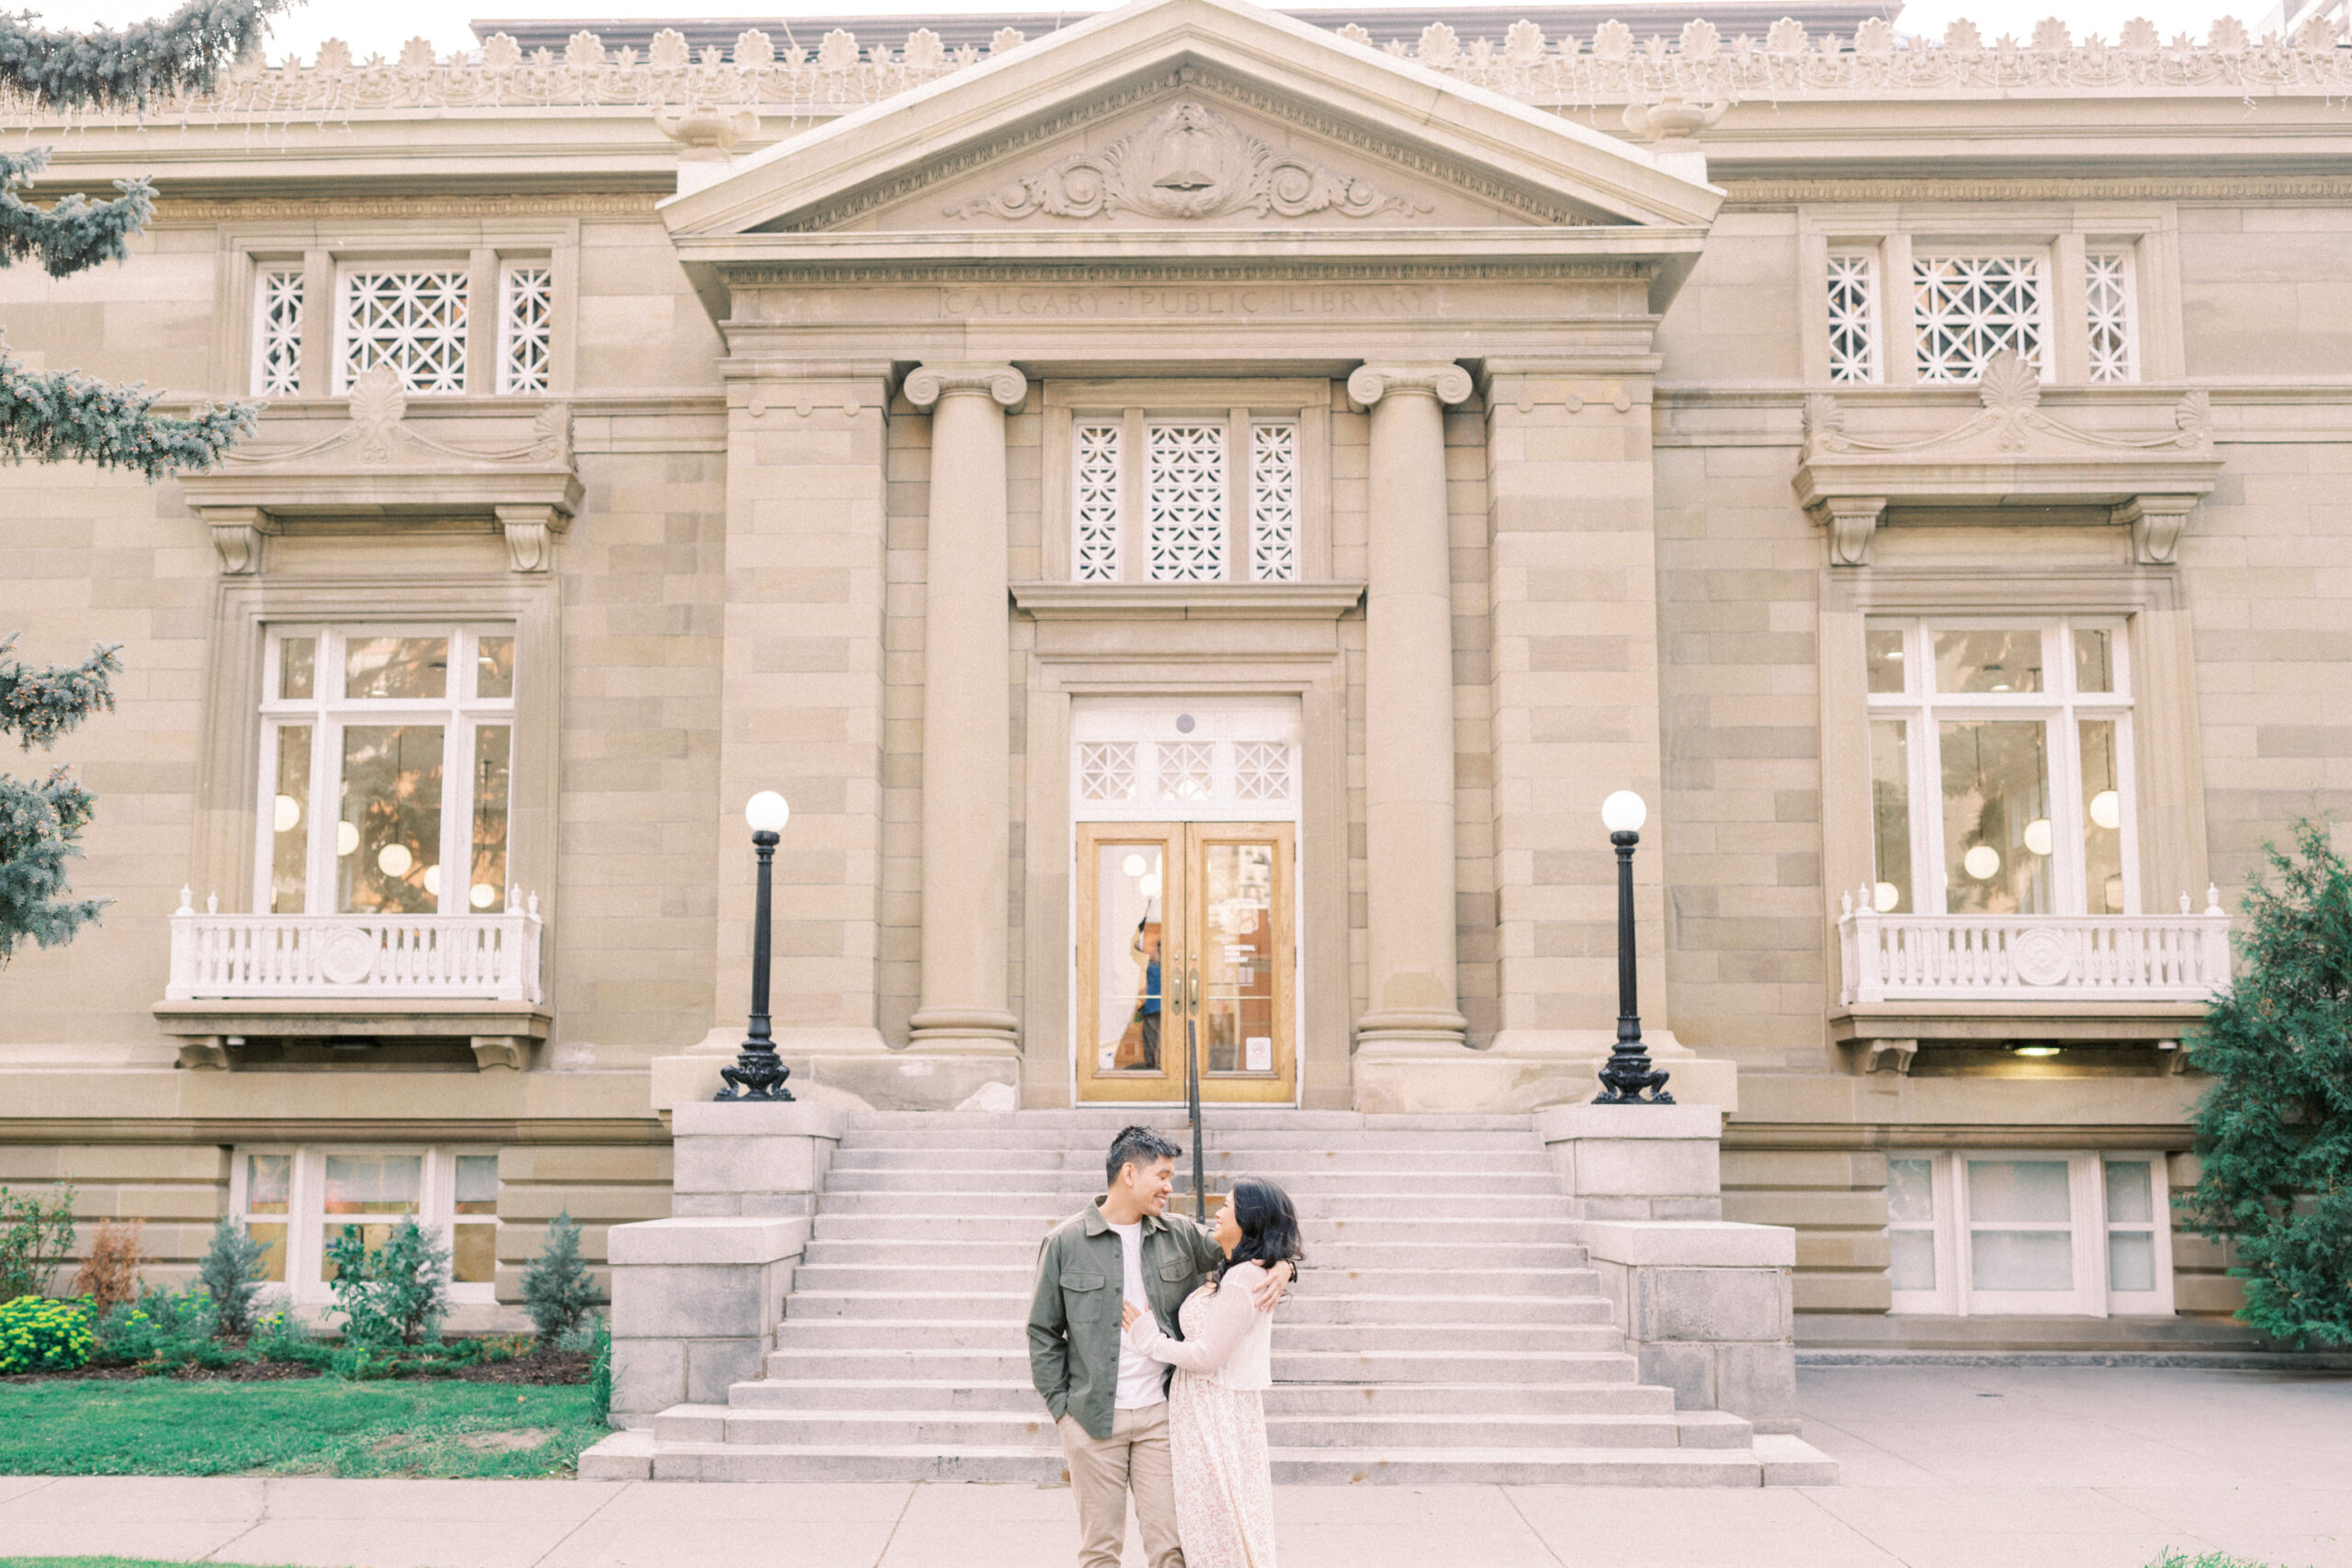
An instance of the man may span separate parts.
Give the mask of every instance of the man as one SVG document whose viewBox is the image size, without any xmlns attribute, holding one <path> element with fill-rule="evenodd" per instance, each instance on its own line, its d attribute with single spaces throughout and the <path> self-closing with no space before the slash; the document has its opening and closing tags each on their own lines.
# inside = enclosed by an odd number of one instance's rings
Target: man
<svg viewBox="0 0 2352 1568">
<path fill-rule="evenodd" d="M 1123 1552 L 1130 1491 L 1149 1568 L 1183 1568 L 1176 1524 L 1167 1419 L 1168 1365 L 1135 1352 L 1122 1335 L 1123 1300 L 1154 1313 L 1166 1334 L 1182 1338 L 1177 1309 L 1222 1258 L 1207 1232 L 1191 1220 L 1165 1218 L 1179 1148 L 1145 1126 L 1129 1126 L 1119 1133 L 1107 1154 L 1107 1193 L 1046 1235 L 1041 1252 L 1028 1326 L 1034 1382 L 1060 1433 L 1080 1521 L 1080 1568 L 1117 1568 Z M 1259 1310 L 1272 1310 L 1294 1271 L 1284 1261 L 1256 1293 Z"/>
</svg>

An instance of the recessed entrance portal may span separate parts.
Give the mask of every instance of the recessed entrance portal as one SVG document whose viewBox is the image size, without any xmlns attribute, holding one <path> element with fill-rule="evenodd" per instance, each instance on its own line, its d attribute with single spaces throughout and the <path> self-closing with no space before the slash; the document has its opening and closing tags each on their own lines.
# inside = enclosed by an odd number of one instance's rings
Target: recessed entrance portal
<svg viewBox="0 0 2352 1568">
<path fill-rule="evenodd" d="M 1196 1048 L 1204 1101 L 1295 1104 L 1297 1082 L 1296 890 L 1298 877 L 1296 707 L 1289 703 L 1202 702 L 1189 705 L 1083 705 L 1074 713 L 1075 1075 L 1078 1100 L 1099 1102 L 1170 1102 L 1185 1099 L 1188 1049 Z"/>
</svg>

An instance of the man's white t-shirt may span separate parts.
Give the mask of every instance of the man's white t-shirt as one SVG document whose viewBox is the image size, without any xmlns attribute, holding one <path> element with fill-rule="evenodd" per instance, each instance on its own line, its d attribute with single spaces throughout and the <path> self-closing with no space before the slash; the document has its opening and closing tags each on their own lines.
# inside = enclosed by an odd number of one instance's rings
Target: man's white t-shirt
<svg viewBox="0 0 2352 1568">
<path fill-rule="evenodd" d="M 1114 1409 L 1140 1409 L 1165 1402 L 1164 1382 L 1167 1364 L 1136 1351 L 1123 1333 L 1120 1341 L 1120 1361 Z M 1126 1224 L 1108 1224 L 1121 1241 L 1124 1267 L 1123 1297 L 1148 1314 L 1152 1311 L 1142 1271 L 1142 1227 L 1139 1221 Z"/>
</svg>

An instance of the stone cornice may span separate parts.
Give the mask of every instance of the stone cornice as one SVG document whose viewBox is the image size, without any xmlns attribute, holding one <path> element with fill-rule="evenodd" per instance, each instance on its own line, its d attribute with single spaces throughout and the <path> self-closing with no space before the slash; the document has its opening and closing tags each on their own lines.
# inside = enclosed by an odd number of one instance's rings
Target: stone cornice
<svg viewBox="0 0 2352 1568">
<path fill-rule="evenodd" d="M 1054 581 L 1014 582 L 1010 587 L 1017 609 L 1037 620 L 1164 620 L 1176 619 L 1337 620 L 1360 604 L 1365 586 L 1362 581 L 1334 581 L 1302 582 L 1079 583 Z"/>
<path fill-rule="evenodd" d="M 1978 384 L 1980 411 L 1931 434 L 1851 430 L 1847 410 L 1834 394 L 1815 393 L 1806 399 L 1800 458 L 1792 480 L 1798 504 L 1829 530 L 1831 562 L 1845 569 L 1869 565 L 1871 538 L 1891 506 L 2070 506 L 2130 527 L 2136 561 L 2172 565 L 2179 538 L 2198 498 L 2212 491 L 2222 465 L 2214 452 L 2209 399 L 2201 389 L 2182 393 L 2161 426 L 2148 428 L 2143 399 L 2120 405 L 2143 422 L 2122 428 L 2056 418 L 2041 407 L 2041 389 L 2033 368 L 2009 349 L 1992 355 Z"/>
<path fill-rule="evenodd" d="M 1877 179 L 1841 177 L 1746 180 L 1724 176 L 1715 182 L 1727 192 L 1727 207 L 1783 207 L 1807 204 L 1920 201 L 1973 202 L 2044 200 L 2352 201 L 2352 176 L 2320 175 L 2234 175 L 2130 177 L 2054 177 Z"/>
<path fill-rule="evenodd" d="M 905 265 L 840 265 L 814 259 L 803 265 L 769 262 L 728 265 L 729 280 L 738 288 L 924 283 L 1017 283 L 1025 285 L 1295 282 L 1390 282 L 1519 280 L 1647 281 L 1655 269 L 1647 263 L 1601 264 L 1569 262 L 1534 264 L 1358 261 L 1234 263 L 1155 259 L 1132 263 L 1055 264 L 910 262 Z"/>
<path fill-rule="evenodd" d="M 153 227 L 334 220 L 405 220 L 464 218 L 652 216 L 662 191 L 498 196 L 263 197 L 250 198 L 159 198 Z"/>
</svg>

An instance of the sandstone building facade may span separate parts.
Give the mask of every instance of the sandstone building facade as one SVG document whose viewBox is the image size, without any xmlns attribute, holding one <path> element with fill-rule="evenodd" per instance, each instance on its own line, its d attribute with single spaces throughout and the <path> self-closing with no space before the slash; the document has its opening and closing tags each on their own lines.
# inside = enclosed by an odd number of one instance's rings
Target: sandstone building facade
<svg viewBox="0 0 2352 1568">
<path fill-rule="evenodd" d="M 745 798 L 786 795 L 773 949 L 778 1038 L 805 1095 L 889 1110 L 1172 1104 L 1192 1028 L 1213 1104 L 1489 1112 L 1587 1098 L 1615 1020 L 1614 869 L 1598 805 L 1621 787 L 1647 798 L 1637 908 L 1645 1024 L 1680 1098 L 1725 1105 L 1725 1212 L 1799 1230 L 1799 1310 L 1929 1320 L 2219 1314 L 2234 1303 L 2216 1249 L 2165 1223 L 2199 1086 L 2177 1044 L 2226 971 L 2233 893 L 2289 819 L 2352 801 L 2352 188 L 2340 112 L 2352 59 L 2323 16 L 2289 39 L 2071 38 L 1908 39 L 1868 8 L 1724 6 L 1546 27 L 1496 11 L 1324 25 L 1227 0 L 1148 0 L 1035 38 L 958 20 L 887 41 L 759 30 L 487 40 L 470 56 L 272 65 L 133 121 L 11 110 L 57 152 L 39 196 L 152 174 L 160 216 L 130 263 L 64 281 L 0 273 L 0 321 L 28 362 L 269 405 L 260 437 L 217 470 L 158 487 L 41 467 L 2 474 L 0 622 L 37 660 L 123 644 L 122 702 L 63 749 L 102 799 L 77 887 L 115 900 L 99 928 L 0 972 L 0 1180 L 75 1183 L 85 1214 L 147 1218 L 151 1248 L 185 1264 L 222 1213 L 264 1229 L 297 1301 L 316 1301 L 327 1227 L 418 1212 L 450 1228 L 469 1312 L 494 1315 L 560 1208 L 602 1227 L 668 1213 L 668 1111 L 710 1092 L 743 1027 L 752 900 Z"/>
</svg>

